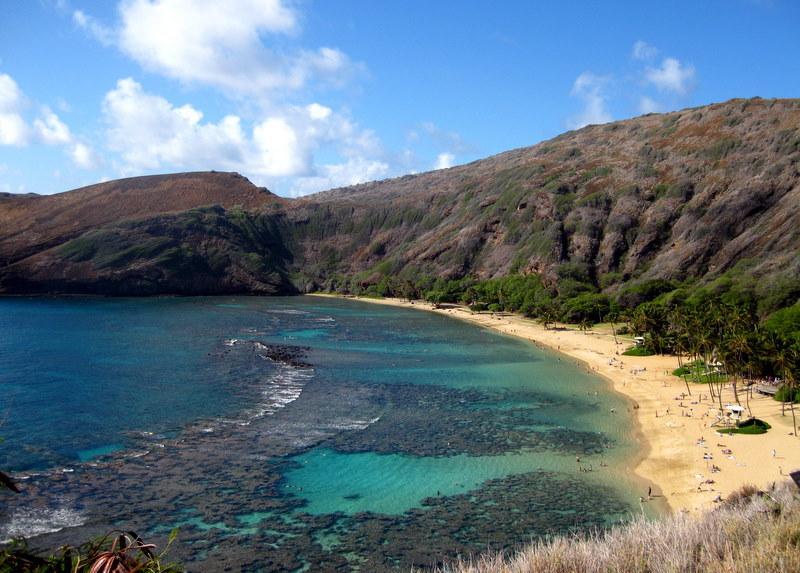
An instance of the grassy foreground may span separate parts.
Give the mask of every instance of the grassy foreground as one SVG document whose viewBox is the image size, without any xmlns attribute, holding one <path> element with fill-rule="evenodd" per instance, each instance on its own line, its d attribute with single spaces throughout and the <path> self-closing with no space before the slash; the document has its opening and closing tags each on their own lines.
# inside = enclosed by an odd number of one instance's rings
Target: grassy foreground
<svg viewBox="0 0 800 573">
<path fill-rule="evenodd" d="M 800 571 L 800 490 L 791 482 L 779 484 L 761 494 L 754 488 L 746 487 L 732 495 L 716 509 L 696 517 L 681 514 L 654 521 L 638 519 L 629 524 L 587 536 L 561 537 L 533 543 L 511 558 L 500 555 L 484 557 L 472 562 L 460 562 L 439 571 L 439 573 L 703 573 L 780 573 Z"/>
</svg>

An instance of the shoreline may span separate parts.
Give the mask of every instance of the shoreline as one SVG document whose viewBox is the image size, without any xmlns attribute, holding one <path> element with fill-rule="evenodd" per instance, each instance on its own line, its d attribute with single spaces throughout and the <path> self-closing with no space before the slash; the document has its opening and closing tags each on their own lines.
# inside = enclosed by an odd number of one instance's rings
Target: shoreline
<svg viewBox="0 0 800 573">
<path fill-rule="evenodd" d="M 533 320 L 507 313 L 474 313 L 462 306 L 450 306 L 437 309 L 427 302 L 368 298 L 316 293 L 310 296 L 332 297 L 432 312 L 459 319 L 505 334 L 518 337 L 581 362 L 589 372 L 601 376 L 609 382 L 612 390 L 626 397 L 631 403 L 642 451 L 632 464 L 635 476 L 655 486 L 656 500 L 662 501 L 669 511 L 695 513 L 713 507 L 717 498 L 723 498 L 747 483 L 763 489 L 777 481 L 787 480 L 789 472 L 800 468 L 800 440 L 790 434 L 792 427 L 791 413 L 781 416 L 781 403 L 769 397 L 753 393 L 749 403 L 754 416 L 769 423 L 773 428 L 763 435 L 718 434 L 712 426 L 718 407 L 716 400 L 712 402 L 706 384 L 688 383 L 692 396 L 686 396 L 686 385 L 682 379 L 671 374 L 678 366 L 677 356 L 622 356 L 622 352 L 630 346 L 630 339 L 616 336 L 620 343 L 616 344 L 610 328 L 594 327 L 585 333 L 571 328 L 547 329 Z M 734 402 L 732 391 L 726 387 L 723 391 L 723 403 Z M 720 471 L 711 471 L 715 465 Z"/>
</svg>

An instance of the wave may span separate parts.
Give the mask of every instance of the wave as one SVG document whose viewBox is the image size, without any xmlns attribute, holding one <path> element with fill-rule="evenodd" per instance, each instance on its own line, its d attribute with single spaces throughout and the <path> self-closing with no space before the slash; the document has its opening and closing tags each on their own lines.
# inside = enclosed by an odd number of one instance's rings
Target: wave
<svg viewBox="0 0 800 573">
<path fill-rule="evenodd" d="M 264 416 L 274 414 L 299 398 L 305 386 L 314 376 L 314 369 L 309 367 L 300 367 L 277 361 L 266 354 L 268 348 L 260 342 L 243 341 L 235 339 L 225 340 L 225 345 L 232 346 L 240 344 L 252 344 L 260 358 L 277 366 L 277 370 L 262 381 L 261 399 L 258 403 L 242 412 L 235 418 L 219 418 L 219 422 L 244 426 L 250 425 L 253 421 Z M 213 432 L 213 428 L 204 428 L 204 432 Z"/>
<path fill-rule="evenodd" d="M 182 440 L 194 434 L 214 434 L 222 425 L 248 426 L 257 419 L 276 413 L 299 398 L 305 386 L 314 376 L 314 369 L 301 362 L 296 365 L 289 364 L 269 356 L 270 348 L 260 342 L 233 338 L 223 340 L 222 344 L 228 347 L 254 348 L 257 356 L 275 366 L 258 379 L 259 395 L 255 402 L 232 416 L 211 419 L 199 420 L 186 426 L 175 436 L 170 436 L 164 433 L 145 430 L 136 430 L 125 433 L 133 440 L 127 447 L 104 456 L 104 460 L 88 460 L 69 466 L 55 467 L 40 471 L 29 471 L 11 476 L 16 480 L 27 480 L 55 475 L 61 473 L 71 473 L 83 467 L 100 467 L 109 461 L 141 458 L 149 455 L 155 450 L 162 450 L 177 439 Z M 0 525 L 0 537 L 18 535 L 15 533 L 3 534 L 11 526 L 4 515 Z M 41 522 L 44 518 L 26 514 L 19 514 L 18 519 L 28 521 L 33 524 Z M 54 515 L 66 518 L 65 510 L 57 510 L 62 512 Z M 296 359 L 297 355 L 289 355 L 288 360 Z M 59 526 L 55 531 L 65 526 Z"/>
<path fill-rule="evenodd" d="M 271 309 L 263 311 L 272 314 L 297 315 L 307 315 L 311 312 L 306 311 L 291 309 Z"/>
<path fill-rule="evenodd" d="M 380 416 L 379 416 L 369 420 L 364 420 L 354 419 L 350 420 L 346 419 L 337 419 L 333 420 L 329 427 L 336 430 L 363 430 L 380 420 Z"/>
<path fill-rule="evenodd" d="M 68 527 L 76 527 L 85 524 L 85 517 L 79 512 L 70 508 L 63 507 L 55 509 L 28 508 L 18 509 L 13 512 L 7 522 L 0 524 L 0 544 L 10 543 L 15 538 L 23 537 L 27 538 L 48 533 L 56 532 Z"/>
</svg>

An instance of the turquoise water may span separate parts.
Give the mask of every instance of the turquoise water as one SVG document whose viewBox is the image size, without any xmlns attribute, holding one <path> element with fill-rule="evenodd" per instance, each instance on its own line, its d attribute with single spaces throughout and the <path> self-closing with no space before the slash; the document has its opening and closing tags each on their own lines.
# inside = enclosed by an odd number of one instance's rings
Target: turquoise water
<svg viewBox="0 0 800 573">
<path fill-rule="evenodd" d="M 574 470 L 575 458 L 550 454 L 512 453 L 500 456 L 481 456 L 421 457 L 391 454 L 360 453 L 344 455 L 320 448 L 297 458 L 303 467 L 288 474 L 287 490 L 298 490 L 309 503 L 303 508 L 311 514 L 327 514 L 339 511 L 350 514 L 371 511 L 387 514 L 400 514 L 420 505 L 425 498 L 461 494 L 476 489 L 485 481 L 542 469 L 557 471 Z"/>
<path fill-rule="evenodd" d="M 272 298 L 224 297 L 216 298 L 108 299 L 0 299 L 0 436 L 0 467 L 12 470 L 27 492 L 0 509 L 0 540 L 24 533 L 46 548 L 118 527 L 133 528 L 158 542 L 174 526 L 182 530 L 173 554 L 195 570 L 243 569 L 272 571 L 383 570 L 436 564 L 489 547 L 506 551 L 539 535 L 605 526 L 638 511 L 640 484 L 627 475 L 636 447 L 628 405 L 583 369 L 525 342 L 431 313 L 316 297 Z"/>
</svg>

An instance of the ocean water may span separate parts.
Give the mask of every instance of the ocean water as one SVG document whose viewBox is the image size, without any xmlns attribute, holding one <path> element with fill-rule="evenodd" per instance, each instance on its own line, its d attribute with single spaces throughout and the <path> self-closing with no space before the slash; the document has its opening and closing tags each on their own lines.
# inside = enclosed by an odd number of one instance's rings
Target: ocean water
<svg viewBox="0 0 800 573">
<path fill-rule="evenodd" d="M 388 571 L 431 566 L 488 549 L 510 550 L 538 536 L 604 527 L 643 511 L 637 500 L 644 486 L 629 475 L 637 447 L 629 405 L 583 368 L 519 340 L 431 313 L 325 298 L 210 297 L 138 299 L 0 299 L 0 468 L 11 471 L 25 491 L 18 496 L 0 492 L 0 541 L 24 534 L 41 549 L 74 542 L 123 526 L 159 543 L 176 526 L 181 532 L 171 554 L 193 570 L 326 571 Z"/>
</svg>

